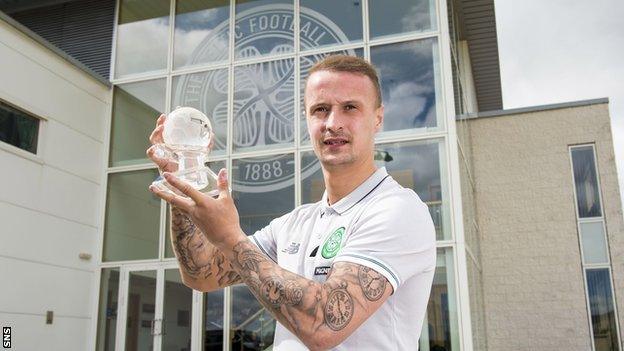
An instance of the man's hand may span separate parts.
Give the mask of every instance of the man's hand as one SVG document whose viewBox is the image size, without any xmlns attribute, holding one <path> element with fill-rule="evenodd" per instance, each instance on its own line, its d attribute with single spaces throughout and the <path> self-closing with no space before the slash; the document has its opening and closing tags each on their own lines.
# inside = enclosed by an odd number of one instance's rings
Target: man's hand
<svg viewBox="0 0 624 351">
<path fill-rule="evenodd" d="M 163 174 L 164 178 L 176 189 L 181 193 L 187 196 L 188 198 L 159 190 L 152 186 L 149 189 L 162 199 L 166 201 L 189 216 L 190 218 L 206 236 L 209 241 L 219 249 L 227 247 L 230 248 L 239 241 L 246 238 L 240 227 L 238 213 L 231 196 L 229 192 L 227 174 L 226 169 L 220 169 L 218 177 L 218 184 L 219 194 L 217 198 L 213 198 L 193 188 L 187 183 L 182 181 L 169 172 Z"/>
</svg>

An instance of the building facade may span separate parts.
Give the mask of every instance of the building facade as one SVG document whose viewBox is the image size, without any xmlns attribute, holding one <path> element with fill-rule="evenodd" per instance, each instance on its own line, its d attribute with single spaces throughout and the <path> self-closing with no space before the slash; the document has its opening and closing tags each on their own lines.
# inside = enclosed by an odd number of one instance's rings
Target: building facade
<svg viewBox="0 0 624 351">
<path fill-rule="evenodd" d="M 167 205 L 146 189 L 159 174 L 145 154 L 157 116 L 178 106 L 194 106 L 211 117 L 216 138 L 210 161 L 212 169 L 228 167 L 243 229 L 248 235 L 298 205 L 319 200 L 324 189 L 320 168 L 308 139 L 302 104 L 303 85 L 311 64 L 334 52 L 364 57 L 378 67 L 386 113 L 384 127 L 376 139 L 376 160 L 401 184 L 414 190 L 429 206 L 437 231 L 438 258 L 430 302 L 417 350 L 522 350 L 546 347 L 564 350 L 621 350 L 620 317 L 624 249 L 621 238 L 623 225 L 606 101 L 520 111 L 483 112 L 502 109 L 493 2 L 429 0 L 387 2 L 374 0 L 342 2 L 312 0 L 200 1 L 168 0 L 68 1 L 0 1 L 3 51 L 1 99 L 8 120 L 37 120 L 36 152 L 2 139 L 0 155 L 11 170 L 1 180 L 18 185 L 2 196 L 2 217 L 17 235 L 3 232 L 1 257 L 7 278 L 20 283 L 3 292 L 0 316 L 13 326 L 14 348 L 87 350 L 270 350 L 276 322 L 243 285 L 205 294 L 183 286 L 170 244 Z M 575 173 L 575 161 L 590 150 L 597 173 Z M 583 213 L 581 203 L 592 203 L 593 210 Z"/>
</svg>

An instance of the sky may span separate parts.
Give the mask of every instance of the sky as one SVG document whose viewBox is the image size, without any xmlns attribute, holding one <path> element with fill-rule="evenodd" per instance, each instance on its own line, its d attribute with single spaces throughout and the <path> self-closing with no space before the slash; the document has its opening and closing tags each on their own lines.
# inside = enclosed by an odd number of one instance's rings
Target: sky
<svg viewBox="0 0 624 351">
<path fill-rule="evenodd" d="M 624 0 L 494 0 L 496 16 L 504 109 L 608 97 L 621 199 L 624 208 L 624 21 Z"/>
</svg>

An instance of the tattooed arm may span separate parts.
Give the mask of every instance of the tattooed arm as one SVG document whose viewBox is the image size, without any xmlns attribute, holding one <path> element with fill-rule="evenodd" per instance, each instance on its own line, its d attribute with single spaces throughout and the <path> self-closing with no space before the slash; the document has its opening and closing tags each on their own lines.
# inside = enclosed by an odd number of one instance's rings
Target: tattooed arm
<svg viewBox="0 0 624 351">
<path fill-rule="evenodd" d="M 177 259 L 179 263 L 179 267 L 183 283 L 187 286 L 193 289 L 207 292 L 242 282 L 240 276 L 234 271 L 230 262 L 219 249 L 212 245 L 202 232 L 196 226 L 189 217 L 176 207 L 171 206 L 171 242 Z"/>
<path fill-rule="evenodd" d="M 392 292 L 392 287 L 384 276 L 369 268 L 355 263 L 343 262 L 334 263 L 326 281 L 322 284 L 305 278 L 280 267 L 268 258 L 252 243 L 246 238 L 242 237 L 231 249 L 223 248 L 224 255 L 232 262 L 232 266 L 259 301 L 278 320 L 303 342 L 310 350 L 327 349 L 340 344 L 386 301 Z"/>
</svg>

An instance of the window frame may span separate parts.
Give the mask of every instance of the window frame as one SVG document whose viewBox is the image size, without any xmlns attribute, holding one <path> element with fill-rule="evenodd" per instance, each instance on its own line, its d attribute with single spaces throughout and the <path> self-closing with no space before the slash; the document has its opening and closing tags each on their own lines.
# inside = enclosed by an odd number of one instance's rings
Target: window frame
<svg viewBox="0 0 624 351">
<path fill-rule="evenodd" d="M 29 160 L 40 164 L 44 163 L 42 156 L 42 146 L 44 141 L 45 132 L 44 132 L 49 118 L 44 117 L 41 113 L 31 112 L 34 108 L 26 108 L 19 105 L 27 105 L 9 101 L 0 95 L 0 103 L 19 111 L 37 120 L 38 121 L 37 144 L 36 153 L 32 153 L 28 151 L 8 143 L 0 140 L 0 149 Z"/>
</svg>

